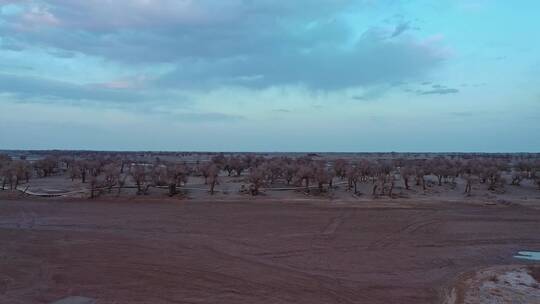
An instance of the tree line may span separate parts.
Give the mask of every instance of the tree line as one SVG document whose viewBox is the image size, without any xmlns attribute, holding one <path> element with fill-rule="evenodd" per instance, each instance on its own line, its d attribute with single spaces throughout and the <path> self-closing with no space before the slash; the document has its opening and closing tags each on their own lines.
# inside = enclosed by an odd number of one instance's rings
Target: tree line
<svg viewBox="0 0 540 304">
<path fill-rule="evenodd" d="M 2 183 L 2 190 L 15 189 L 32 178 L 44 178 L 61 175 L 88 185 L 91 198 L 114 191 L 119 195 L 125 187 L 135 187 L 137 196 L 148 194 L 150 188 L 158 188 L 167 189 L 168 195 L 173 196 L 179 194 L 190 178 L 196 176 L 202 178 L 210 194 L 214 194 L 221 180 L 226 176 L 235 177 L 246 185 L 240 191 L 254 195 L 259 195 L 264 187 L 272 188 L 278 185 L 299 189 L 306 192 L 323 193 L 333 190 L 337 182 L 344 184 L 347 191 L 358 194 L 360 184 L 368 184 L 372 196 L 393 196 L 395 188 L 398 183 L 407 191 L 414 187 L 425 191 L 429 182 L 433 182 L 436 187 L 447 183 L 455 188 L 457 179 L 462 179 L 464 186 L 463 192 L 467 195 L 472 195 L 474 185 L 484 184 L 491 191 L 502 191 L 506 185 L 520 186 L 524 180 L 530 180 L 540 188 L 540 159 L 488 157 L 460 158 L 439 156 L 427 159 L 396 158 L 390 159 L 320 159 L 315 154 L 296 157 L 267 157 L 253 154 L 215 155 L 208 160 L 189 163 L 182 161 L 167 161 L 155 156 L 151 161 L 132 158 L 127 154 L 106 155 L 99 153 L 82 155 L 50 155 L 35 161 L 29 161 L 23 158 L 13 159 L 4 154 L 0 154 L 0 176 Z"/>
</svg>

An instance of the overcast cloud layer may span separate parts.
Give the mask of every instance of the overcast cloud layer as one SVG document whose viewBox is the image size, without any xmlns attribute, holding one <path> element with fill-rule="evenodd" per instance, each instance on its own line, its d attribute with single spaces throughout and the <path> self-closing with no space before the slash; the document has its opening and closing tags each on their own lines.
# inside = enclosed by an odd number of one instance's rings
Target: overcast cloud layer
<svg viewBox="0 0 540 304">
<path fill-rule="evenodd" d="M 400 151 L 454 150 L 473 151 L 535 151 L 540 149 L 540 140 L 526 135 L 540 131 L 540 80 L 540 42 L 533 38 L 540 23 L 534 14 L 540 7 L 537 1 L 523 1 L 517 6 L 502 0 L 401 1 L 397 0 L 308 0 L 286 1 L 251 0 L 0 0 L 0 144 L 0 148 L 83 148 L 106 149 L 185 150 L 357 151 L 393 150 Z"/>
</svg>

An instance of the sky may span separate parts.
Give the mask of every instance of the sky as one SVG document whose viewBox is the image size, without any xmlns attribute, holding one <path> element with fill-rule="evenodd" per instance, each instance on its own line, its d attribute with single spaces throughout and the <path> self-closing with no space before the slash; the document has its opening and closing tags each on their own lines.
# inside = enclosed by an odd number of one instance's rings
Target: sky
<svg viewBox="0 0 540 304">
<path fill-rule="evenodd" d="M 0 0 L 0 149 L 56 149 L 190 151 L 273 151 L 362 152 L 388 151 L 443 152 L 540 152 L 540 21 L 540 0 L 303 0 L 287 1 L 265 0 Z"/>
</svg>

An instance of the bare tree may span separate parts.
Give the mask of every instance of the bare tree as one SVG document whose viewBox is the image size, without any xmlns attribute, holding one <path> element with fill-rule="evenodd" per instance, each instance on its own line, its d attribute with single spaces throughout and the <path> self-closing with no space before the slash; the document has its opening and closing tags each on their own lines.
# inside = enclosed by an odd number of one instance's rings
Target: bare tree
<svg viewBox="0 0 540 304">
<path fill-rule="evenodd" d="M 130 174 L 135 183 L 137 187 L 137 195 L 147 194 L 148 189 L 150 185 L 147 185 L 148 177 L 148 172 L 145 164 L 134 164 L 130 169 Z"/>
<path fill-rule="evenodd" d="M 72 182 L 76 179 L 79 178 L 83 179 L 82 178 L 78 162 L 72 164 L 67 171 Z"/>
<path fill-rule="evenodd" d="M 268 180 L 270 184 L 274 184 L 276 180 L 277 180 L 283 176 L 284 176 L 285 170 L 285 166 L 286 166 L 282 159 L 276 158 L 272 158 L 274 159 L 270 159 L 265 165 L 264 168 L 268 178 Z"/>
<path fill-rule="evenodd" d="M 295 176 L 297 175 L 298 167 L 296 164 L 291 163 L 287 163 L 284 168 L 283 171 L 283 175 L 285 180 L 288 186 L 292 182 Z"/>
<path fill-rule="evenodd" d="M 219 153 L 219 154 L 211 158 L 211 162 L 216 165 L 216 166 L 220 168 L 220 170 L 224 168 L 227 162 L 227 159 L 223 153 Z"/>
<path fill-rule="evenodd" d="M 18 160 L 6 161 L 4 160 L 0 166 L 0 174 L 2 178 L 2 190 L 4 190 L 6 185 L 9 184 L 10 190 L 16 190 L 19 185 L 22 181 L 28 182 L 30 178 L 33 169 L 28 161 L 24 160 Z"/>
<path fill-rule="evenodd" d="M 511 185 L 520 186 L 521 186 L 521 182 L 529 177 L 529 173 L 527 172 L 521 171 L 517 171 L 512 174 L 512 178 Z"/>
<path fill-rule="evenodd" d="M 89 180 L 90 192 L 90 199 L 93 199 L 99 195 L 99 189 L 102 186 L 99 179 L 97 175 L 91 175 Z"/>
<path fill-rule="evenodd" d="M 531 178 L 532 177 L 539 190 L 540 190 L 540 174 L 536 171 L 532 174 Z"/>
<path fill-rule="evenodd" d="M 29 162 L 25 160 L 16 160 L 11 163 L 12 167 L 13 165 L 14 177 L 14 189 L 17 189 L 18 186 L 22 180 L 29 181 L 32 170 L 32 167 L 31 167 Z"/>
<path fill-rule="evenodd" d="M 471 196 L 472 194 L 472 188 L 473 185 L 477 180 L 478 179 L 471 174 L 465 174 L 463 178 L 465 179 L 466 183 L 465 189 L 465 193 L 467 196 Z"/>
<path fill-rule="evenodd" d="M 2 190 L 5 190 L 5 187 L 8 182 L 10 182 L 12 174 L 10 170 L 10 164 L 12 160 L 11 159 L 8 155 L 4 154 L 0 154 L 0 178 L 2 178 Z"/>
<path fill-rule="evenodd" d="M 300 182 L 300 183 L 305 182 L 305 191 L 309 193 L 309 190 L 310 182 L 314 175 L 314 171 L 312 166 L 309 164 L 305 164 L 300 166 L 297 172 L 297 177 Z"/>
<path fill-rule="evenodd" d="M 182 184 L 186 184 L 188 180 L 189 172 L 189 168 L 184 164 L 172 164 L 167 167 L 167 179 L 169 195 L 171 197 L 179 193 L 178 192 L 177 188 L 181 186 Z"/>
<path fill-rule="evenodd" d="M 238 157 L 235 157 L 231 159 L 231 163 L 230 164 L 232 168 L 236 173 L 236 176 L 241 176 L 243 171 L 247 168 L 248 168 L 247 164 L 243 160 Z"/>
<path fill-rule="evenodd" d="M 227 159 L 223 169 L 226 171 L 227 171 L 229 178 L 232 174 L 232 173 L 234 170 L 232 162 L 233 157 Z"/>
<path fill-rule="evenodd" d="M 389 174 L 391 175 L 388 175 L 386 181 L 384 182 L 388 183 L 388 195 L 391 199 L 393 196 L 393 192 L 395 185 L 395 176 L 393 174 Z"/>
<path fill-rule="evenodd" d="M 488 167 L 483 169 L 481 172 L 481 177 L 484 182 L 487 182 L 488 186 L 488 190 L 493 191 L 504 187 L 505 181 L 502 177 L 501 173 L 497 167 L 493 166 L 492 167 Z"/>
<path fill-rule="evenodd" d="M 318 186 L 319 192 L 322 193 L 324 189 L 323 187 L 325 184 L 328 185 L 329 190 L 332 186 L 332 181 L 334 176 L 334 172 L 332 172 L 327 168 L 326 168 L 324 163 L 318 163 L 313 169 L 313 176 Z"/>
<path fill-rule="evenodd" d="M 199 174 L 203 176 L 205 181 L 205 185 L 207 185 L 209 181 L 210 174 L 213 173 L 219 173 L 220 169 L 219 168 L 215 163 L 211 162 L 205 162 L 207 163 L 202 163 L 198 165 L 197 170 Z"/>
<path fill-rule="evenodd" d="M 43 177 L 47 177 L 53 174 L 58 167 L 58 160 L 56 157 L 52 156 L 48 156 L 43 159 L 39 160 L 34 163 L 34 167 L 36 171 L 38 176 Z"/>
<path fill-rule="evenodd" d="M 120 167 L 116 164 L 115 163 L 111 163 L 106 165 L 105 165 L 103 169 L 104 175 L 104 186 L 107 187 L 109 193 L 111 193 L 113 187 L 117 186 L 121 177 L 121 171 Z"/>
<path fill-rule="evenodd" d="M 348 186 L 348 190 L 350 190 L 354 188 L 354 193 L 357 194 L 358 192 L 357 186 L 361 175 L 361 171 L 358 165 L 357 165 L 352 164 L 348 165 L 345 172 L 345 176 L 347 177 Z"/>
<path fill-rule="evenodd" d="M 420 166 L 418 166 L 415 169 L 416 186 L 422 186 L 422 188 L 425 192 L 426 188 L 426 184 L 425 180 L 426 172 L 424 168 Z"/>
<path fill-rule="evenodd" d="M 119 196 L 123 187 L 125 186 L 127 177 L 129 175 L 122 173 L 119 176 L 118 183 L 117 197 L 118 196 Z M 120 171 L 122 172 L 122 170 Z"/>
<path fill-rule="evenodd" d="M 219 182 L 219 172 L 220 170 L 216 164 L 212 164 L 208 167 L 207 174 L 207 183 L 209 184 L 210 188 L 210 194 L 213 195 L 215 191 L 215 187 Z"/>
<path fill-rule="evenodd" d="M 89 162 L 85 160 L 81 160 L 81 161 L 76 162 L 75 166 L 79 171 L 79 175 L 77 175 L 81 178 L 81 182 L 83 183 L 86 183 L 87 171 L 88 173 L 89 167 Z"/>
<path fill-rule="evenodd" d="M 249 176 L 250 188 L 250 193 L 253 195 L 258 195 L 260 187 L 264 184 L 267 178 L 267 168 L 264 166 L 258 166 L 260 167 L 251 168 Z"/>
<path fill-rule="evenodd" d="M 346 176 L 348 166 L 349 168 L 349 164 L 346 160 L 342 159 L 338 159 L 334 161 L 333 167 L 335 175 L 336 176 L 343 180 Z"/>
<path fill-rule="evenodd" d="M 412 178 L 410 177 L 415 175 L 415 170 L 412 168 L 408 166 L 403 166 L 405 167 L 401 167 L 399 170 L 400 175 L 403 180 L 404 184 L 406 190 L 410 190 L 409 180 Z"/>
</svg>

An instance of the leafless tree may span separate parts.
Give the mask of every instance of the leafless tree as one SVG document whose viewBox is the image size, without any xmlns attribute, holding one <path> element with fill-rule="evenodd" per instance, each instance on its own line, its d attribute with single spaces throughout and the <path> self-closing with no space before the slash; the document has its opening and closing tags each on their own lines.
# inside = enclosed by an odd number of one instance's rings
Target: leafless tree
<svg viewBox="0 0 540 304">
<path fill-rule="evenodd" d="M 531 173 L 534 171 L 535 165 L 533 161 L 519 161 L 516 165 L 516 170 L 517 172 L 521 172 L 524 176 L 527 176 L 524 178 L 530 178 Z"/>
<path fill-rule="evenodd" d="M 533 179 L 539 190 L 540 190 L 540 175 L 539 173 L 535 171 L 533 175 L 532 176 Z"/>
<path fill-rule="evenodd" d="M 304 164 L 299 167 L 299 168 L 297 172 L 297 177 L 300 182 L 300 183 L 305 182 L 305 191 L 309 193 L 309 190 L 310 182 L 314 175 L 314 171 L 312 166 L 309 164 Z"/>
<path fill-rule="evenodd" d="M 46 158 L 39 160 L 34 163 L 34 167 L 36 171 L 38 176 L 43 177 L 47 177 L 53 174 L 58 167 L 58 160 L 56 157 L 52 156 L 47 156 Z"/>
<path fill-rule="evenodd" d="M 233 174 L 232 173 L 234 170 L 232 163 L 232 161 L 233 157 L 229 158 L 228 158 L 223 168 L 227 173 L 229 177 Z"/>
<path fill-rule="evenodd" d="M 6 174 L 7 176 L 6 172 L 5 172 L 8 165 L 11 161 L 11 159 L 8 155 L 0 153 L 0 177 L 2 180 L 2 190 L 5 190 L 5 186 L 7 183 Z"/>
<path fill-rule="evenodd" d="M 239 158 L 236 158 L 233 162 L 232 164 L 237 176 L 241 176 L 243 171 L 244 171 L 249 167 L 245 161 Z"/>
<path fill-rule="evenodd" d="M 137 187 L 137 195 L 147 194 L 148 189 L 150 185 L 147 185 L 148 179 L 148 171 L 145 164 L 134 164 L 130 169 L 130 174 L 135 183 Z"/>
<path fill-rule="evenodd" d="M 283 176 L 285 175 L 285 168 L 286 164 L 282 159 L 278 158 L 272 158 L 265 163 L 264 168 L 268 178 L 269 184 L 273 184 L 279 179 Z"/>
<path fill-rule="evenodd" d="M 258 166 L 260 167 L 251 168 L 250 173 L 249 171 L 250 193 L 253 195 L 258 195 L 260 187 L 264 185 L 265 181 L 266 183 L 268 169 L 264 166 Z"/>
<path fill-rule="evenodd" d="M 81 161 L 77 161 L 74 165 L 74 169 L 73 170 L 77 169 L 79 172 L 77 175 L 74 171 L 72 177 L 74 178 L 74 176 L 80 177 L 82 183 L 86 183 L 87 171 L 88 173 L 89 167 L 89 162 L 86 160 L 79 160 Z"/>
<path fill-rule="evenodd" d="M 190 169 L 184 164 L 171 164 L 167 166 L 167 179 L 169 195 L 171 197 L 178 194 L 178 188 L 183 184 L 187 183 Z"/>
<path fill-rule="evenodd" d="M 210 187 L 210 194 L 213 195 L 215 191 L 215 187 L 219 182 L 219 174 L 220 170 L 216 164 L 211 164 L 208 168 L 207 172 L 207 176 L 206 178 L 208 183 Z"/>
<path fill-rule="evenodd" d="M 220 170 L 224 168 L 227 162 L 227 158 L 223 153 L 219 153 L 219 154 L 211 158 L 211 162 L 217 166 Z"/>
<path fill-rule="evenodd" d="M 290 163 L 286 163 L 283 170 L 283 175 L 285 180 L 288 186 L 292 182 L 294 178 L 297 174 L 298 170 L 298 166 L 296 164 Z"/>
<path fill-rule="evenodd" d="M 121 171 L 120 167 L 116 164 L 115 163 L 111 163 L 106 165 L 105 165 L 103 169 L 104 175 L 104 186 L 107 187 L 109 193 L 111 192 L 113 187 L 117 186 L 121 177 Z"/>
<path fill-rule="evenodd" d="M 97 175 L 91 175 L 89 180 L 90 192 L 90 199 L 94 199 L 95 198 L 100 194 L 99 189 L 102 186 L 100 181 Z"/>
<path fill-rule="evenodd" d="M 122 173 L 119 176 L 118 183 L 117 197 L 118 196 L 119 196 L 123 187 L 125 186 L 127 177 L 129 175 Z M 122 170 L 120 171 L 122 172 Z"/>
<path fill-rule="evenodd" d="M 535 168 L 536 166 L 534 162 L 530 161 L 519 161 L 514 168 L 512 172 L 512 178 L 511 185 L 520 186 L 522 181 L 526 179 L 530 179 L 535 172 Z"/>
<path fill-rule="evenodd" d="M 503 188 L 505 183 L 504 179 L 502 177 L 501 173 L 497 167 L 493 166 L 491 167 L 487 167 L 482 170 L 480 175 L 482 180 L 488 184 L 488 190 L 494 191 L 495 190 L 499 188 Z"/>
<path fill-rule="evenodd" d="M 386 181 L 384 182 L 388 183 L 388 196 L 392 198 L 393 196 L 393 192 L 395 185 L 395 176 L 393 174 L 389 174 L 391 175 L 388 175 Z"/>
<path fill-rule="evenodd" d="M 350 164 L 346 167 L 345 171 L 345 175 L 347 179 L 348 185 L 348 190 L 350 190 L 354 188 L 354 193 L 357 194 L 358 192 L 357 186 L 360 178 L 361 174 L 360 166 L 354 164 Z"/>
<path fill-rule="evenodd" d="M 215 163 L 211 162 L 208 162 L 204 163 L 200 163 L 197 168 L 198 173 L 203 176 L 205 181 L 205 185 L 207 185 L 209 181 L 210 173 L 214 174 L 219 173 L 220 169 L 219 168 Z"/>
<path fill-rule="evenodd" d="M 404 184 L 406 190 L 410 190 L 410 187 L 409 182 L 411 178 L 411 177 L 415 175 L 415 169 L 411 167 L 406 165 L 402 167 L 399 170 L 400 175 L 403 180 Z"/>
<path fill-rule="evenodd" d="M 471 174 L 470 173 L 466 173 L 463 177 L 465 179 L 466 183 L 465 189 L 465 193 L 467 196 L 471 196 L 472 194 L 472 189 L 473 184 L 477 181 L 477 178 Z"/>
<path fill-rule="evenodd" d="M 415 167 L 415 171 L 416 185 L 418 186 L 422 186 L 422 188 L 425 192 L 426 188 L 426 184 L 425 180 L 426 172 L 424 168 L 421 166 L 419 165 Z"/>
<path fill-rule="evenodd" d="M 338 177 L 343 180 L 346 177 L 347 169 L 349 166 L 349 162 L 343 159 L 338 159 L 334 161 L 333 167 L 335 174 L 336 177 Z"/>
<path fill-rule="evenodd" d="M 320 163 L 313 167 L 313 176 L 318 186 L 319 192 L 322 193 L 324 189 L 323 188 L 324 184 L 328 185 L 328 189 L 332 188 L 332 184 L 334 175 L 333 169 L 332 172 L 327 168 L 326 169 L 325 163 Z"/>
<path fill-rule="evenodd" d="M 6 184 L 9 184 L 11 190 L 15 190 L 23 180 L 24 181 L 28 182 L 30 178 L 33 169 L 29 162 L 25 160 L 16 160 L 8 161 L 4 160 L 0 166 L 0 174 L 2 178 L 2 190 L 6 189 L 5 188 Z"/>
<path fill-rule="evenodd" d="M 72 164 L 67 171 L 72 182 L 76 179 L 78 178 L 82 178 L 78 162 Z"/>
<path fill-rule="evenodd" d="M 525 179 L 529 178 L 529 173 L 522 171 L 515 171 L 517 172 L 513 172 L 512 177 L 511 185 L 518 186 L 520 186 L 522 181 Z"/>
</svg>

